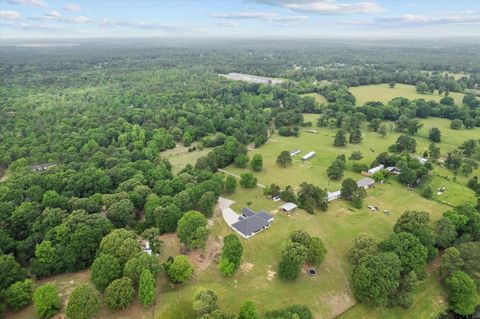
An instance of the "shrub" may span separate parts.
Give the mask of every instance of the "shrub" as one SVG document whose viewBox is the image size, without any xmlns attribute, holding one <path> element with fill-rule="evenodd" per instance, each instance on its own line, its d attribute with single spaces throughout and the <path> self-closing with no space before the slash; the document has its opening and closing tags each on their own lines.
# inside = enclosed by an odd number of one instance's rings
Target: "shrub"
<svg viewBox="0 0 480 319">
<path fill-rule="evenodd" d="M 38 287 L 35 291 L 33 295 L 34 306 L 36 315 L 41 318 L 44 319 L 53 317 L 60 310 L 61 306 L 60 299 L 56 288 L 53 284 L 49 283 Z"/>
<path fill-rule="evenodd" d="M 123 277 L 115 280 L 105 289 L 105 300 L 109 308 L 114 310 L 121 309 L 125 309 L 129 305 L 133 298 L 134 292 L 133 284 L 131 279 L 127 277 Z"/>
<path fill-rule="evenodd" d="M 89 319 L 93 318 L 96 313 L 100 310 L 100 300 L 98 295 L 93 288 L 86 284 L 81 284 L 75 287 L 68 299 L 66 311 L 67 318 L 72 319 Z"/>
</svg>

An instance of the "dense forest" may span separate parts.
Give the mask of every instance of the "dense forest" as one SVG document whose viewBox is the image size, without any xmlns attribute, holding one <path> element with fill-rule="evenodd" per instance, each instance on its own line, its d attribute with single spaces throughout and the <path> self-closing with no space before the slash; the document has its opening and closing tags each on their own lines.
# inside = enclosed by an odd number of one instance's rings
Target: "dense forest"
<svg viewBox="0 0 480 319">
<path fill-rule="evenodd" d="M 409 47 L 393 43 L 383 43 L 380 51 L 377 43 L 312 42 L 292 41 L 288 43 L 237 41 L 188 42 L 176 41 L 155 44 L 138 40 L 125 43 L 117 41 L 106 42 L 50 43 L 47 47 L 27 48 L 16 42 L 4 42 L 0 62 L 0 237 L 0 310 L 21 308 L 30 301 L 22 299 L 21 292 L 29 291 L 29 278 L 43 278 L 56 274 L 81 270 L 102 263 L 118 263 L 118 268 L 126 269 L 136 262 L 146 266 L 103 280 L 94 281 L 99 290 L 111 295 L 110 284 L 137 287 L 151 275 L 158 276 L 160 266 L 143 255 L 137 238 L 148 239 L 154 249 L 155 236 L 176 231 L 182 224 L 193 225 L 180 240 L 190 249 L 202 247 L 208 233 L 203 218 L 211 217 L 218 196 L 230 190 L 232 181 L 216 171 L 247 155 L 247 149 L 263 145 L 275 128 L 283 135 L 296 135 L 295 127 L 313 124 L 304 122 L 302 113 L 320 113 L 319 126 L 354 132 L 365 124 L 371 131 L 379 131 L 381 121 L 394 121 L 397 130 L 408 135 L 417 134 L 419 119 L 430 117 L 447 118 L 461 130 L 480 126 L 480 100 L 472 91 L 465 95 L 461 106 L 448 96 L 450 92 L 478 90 L 480 82 L 479 46 L 463 42 L 455 46 L 414 43 Z M 457 232 L 440 244 L 428 237 L 428 250 L 421 248 L 425 262 L 435 257 L 435 249 L 446 249 L 467 259 L 470 251 L 478 252 L 479 212 L 470 206 L 453 209 L 442 221 L 451 228 L 457 223 Z M 359 106 L 348 88 L 354 86 L 381 83 L 417 84 L 417 91 L 423 89 L 443 96 L 439 102 L 422 99 L 411 100 L 399 97 L 385 103 L 374 101 Z M 171 165 L 160 153 L 181 144 L 192 151 L 208 148 L 210 152 L 176 174 L 172 172 Z M 478 167 L 480 149 L 475 140 L 447 156 L 447 166 L 454 171 L 466 166 Z M 276 86 L 225 80 L 218 73 L 240 72 L 288 79 L 285 83 Z M 409 158 L 384 155 L 378 157 L 376 164 L 395 164 L 404 160 L 406 169 L 414 169 L 415 178 L 425 175 L 429 171 L 409 163 Z M 394 236 L 380 245 L 383 252 L 370 262 L 399 263 L 388 259 L 401 236 Z M 181 282 L 186 279 L 176 277 L 174 268 L 183 262 L 178 256 L 164 265 L 171 282 Z M 423 269 L 396 265 L 405 285 L 409 275 L 422 277 Z M 328 102 L 322 103 L 302 94 L 315 92 L 323 95 Z M 323 199 L 306 207 L 326 209 Z M 473 178 L 469 185 L 479 193 L 478 179 Z M 112 309 L 125 307 L 111 296 Z M 445 71 L 465 74 L 459 78 L 443 75 Z M 478 283 L 478 275 L 472 266 L 467 271 Z M 392 147 L 391 153 L 400 153 L 407 149 Z M 303 319 L 311 315 L 308 310 L 295 306 L 306 314 Z M 381 304 L 395 304 L 394 300 L 383 300 Z M 404 235 L 417 246 L 419 241 Z M 368 296 L 360 296 L 359 300 L 369 300 Z"/>
</svg>

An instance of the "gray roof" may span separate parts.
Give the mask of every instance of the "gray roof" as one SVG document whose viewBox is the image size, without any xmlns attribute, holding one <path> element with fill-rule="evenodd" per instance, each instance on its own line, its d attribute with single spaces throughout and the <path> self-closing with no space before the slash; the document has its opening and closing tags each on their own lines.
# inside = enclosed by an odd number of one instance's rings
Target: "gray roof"
<svg viewBox="0 0 480 319">
<path fill-rule="evenodd" d="M 265 220 L 256 216 L 251 216 L 253 217 L 246 218 L 235 223 L 231 225 L 234 228 L 239 232 L 248 237 L 254 233 L 259 231 L 264 228 L 269 226 L 271 224 Z"/>
<path fill-rule="evenodd" d="M 249 208 L 246 207 L 242 209 L 242 215 L 245 217 L 250 217 L 255 215 L 255 212 Z"/>
<path fill-rule="evenodd" d="M 367 177 L 364 178 L 358 181 L 357 182 L 358 187 L 369 187 L 374 184 L 375 180 L 371 178 Z"/>
<path fill-rule="evenodd" d="M 272 221 L 273 220 L 273 216 L 269 214 L 264 211 L 261 211 L 259 212 L 254 216 L 260 218 L 268 222 Z"/>
</svg>

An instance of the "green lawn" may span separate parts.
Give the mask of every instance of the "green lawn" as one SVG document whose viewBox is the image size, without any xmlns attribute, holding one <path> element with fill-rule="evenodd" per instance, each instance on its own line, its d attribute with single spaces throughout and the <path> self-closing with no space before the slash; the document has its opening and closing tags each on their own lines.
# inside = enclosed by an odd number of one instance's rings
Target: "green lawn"
<svg viewBox="0 0 480 319">
<path fill-rule="evenodd" d="M 363 142 L 357 145 L 348 144 L 344 147 L 333 147 L 333 141 L 336 130 L 321 128 L 316 128 L 317 134 L 308 133 L 302 128 L 300 137 L 284 137 L 274 134 L 268 142 L 260 148 L 250 151 L 250 156 L 256 153 L 262 154 L 265 168 L 260 172 L 254 172 L 250 169 L 241 169 L 231 165 L 225 169 L 238 175 L 248 171 L 254 173 L 260 183 L 266 185 L 274 183 L 282 187 L 289 185 L 296 187 L 306 180 L 330 191 L 339 190 L 342 181 L 332 181 L 327 178 L 326 171 L 337 155 L 343 153 L 348 157 L 355 150 L 361 151 L 364 157 L 360 162 L 370 164 L 378 154 L 387 150 L 390 145 L 394 143 L 400 134 L 393 131 L 393 124 L 387 122 L 387 126 L 392 127 L 386 137 L 382 138 L 378 133 L 363 131 Z M 428 130 L 432 127 L 438 127 L 442 133 L 442 141 L 439 145 L 443 155 L 453 150 L 468 138 L 473 138 L 480 135 L 480 129 L 455 131 L 449 128 L 450 121 L 445 119 L 432 118 L 423 120 L 424 125 L 417 136 L 417 154 L 421 155 L 427 149 L 430 142 L 428 138 Z M 459 191 L 451 194 L 459 195 L 456 199 L 449 201 L 453 203 L 467 202 L 475 203 L 475 198 L 472 191 L 465 186 L 470 177 L 459 176 L 454 186 Z M 282 150 L 301 149 L 301 153 L 293 158 L 293 166 L 282 168 L 275 164 L 276 158 Z M 344 178 L 350 177 L 357 180 L 361 178 L 360 174 L 351 171 L 351 162 L 349 162 Z M 454 173 L 444 168 L 434 170 L 443 176 L 448 176 L 453 181 Z M 316 156 L 304 163 L 300 157 L 310 151 L 316 151 Z M 319 115 L 310 114 L 304 114 L 305 120 L 315 123 Z M 478 174 L 479 170 L 473 173 Z"/>
<path fill-rule="evenodd" d="M 356 105 L 362 105 L 369 101 L 378 101 L 386 103 L 396 97 L 404 97 L 411 100 L 416 99 L 434 100 L 438 102 L 445 95 L 433 94 L 420 94 L 416 92 L 415 86 L 397 83 L 394 88 L 390 88 L 388 84 L 368 85 L 364 86 L 352 87 L 348 90 L 355 96 L 357 101 Z M 452 92 L 448 95 L 455 99 L 456 103 L 461 105 L 463 97 L 463 93 Z"/>
<path fill-rule="evenodd" d="M 309 94 L 304 94 L 302 95 L 303 97 L 308 96 L 314 97 L 317 102 L 317 103 L 322 104 L 328 103 L 328 102 L 325 97 L 317 93 L 307 93 Z"/>
<path fill-rule="evenodd" d="M 392 231 L 392 225 L 405 209 L 427 210 L 437 220 L 448 207 L 435 202 L 426 200 L 395 182 L 390 185 L 379 185 L 370 191 L 366 201 L 392 212 L 390 216 L 379 213 L 372 213 L 368 209 L 350 210 L 348 203 L 341 200 L 331 203 L 328 211 L 311 215 L 302 210 L 298 210 L 290 217 L 275 211 L 279 203 L 266 199 L 259 188 L 251 190 L 239 189 L 231 198 L 237 202 L 232 206 L 237 211 L 250 202 L 253 209 L 263 209 L 275 212 L 275 221 L 269 229 L 248 240 L 242 240 L 245 249 L 241 264 L 252 264 L 253 268 L 249 271 L 240 270 L 231 278 L 223 278 L 214 262 L 204 270 L 196 273 L 195 277 L 185 286 L 172 288 L 168 283 L 163 285 L 156 312 L 160 318 L 193 318 L 193 311 L 191 307 L 193 296 L 198 289 L 207 288 L 215 290 L 219 295 L 219 303 L 222 308 L 238 312 L 242 300 L 249 299 L 253 300 L 261 313 L 290 304 L 300 303 L 308 305 L 315 314 L 315 318 L 332 318 L 342 313 L 354 305 L 349 282 L 351 268 L 345 257 L 352 240 L 360 232 L 370 233 L 380 240 L 387 237 Z M 321 237 L 329 250 L 326 260 L 319 268 L 319 276 L 310 277 L 303 273 L 295 282 L 284 282 L 275 277 L 271 280 L 268 279 L 268 271 L 275 272 L 279 261 L 282 243 L 287 239 L 290 232 L 297 229 L 304 229 L 313 235 Z M 221 237 L 232 232 L 218 215 L 214 219 L 210 241 L 219 243 Z M 166 254 L 178 254 L 178 244 L 168 244 Z M 430 288 L 441 291 L 439 284 L 432 287 L 436 281 L 427 281 Z M 429 295 L 425 294 L 426 304 L 431 301 Z M 210 243 L 205 251 L 208 256 Z M 436 278 L 436 274 L 431 275 Z"/>
<path fill-rule="evenodd" d="M 299 209 L 291 218 L 280 213 L 275 215 L 275 221 L 270 229 L 248 240 L 243 240 L 245 251 L 242 263 L 254 265 L 250 271 L 239 270 L 233 278 L 224 278 L 218 273 L 217 265 L 213 263 L 198 272 L 188 285 L 174 288 L 167 284 L 163 285 L 157 312 L 161 318 L 193 318 L 191 303 L 195 292 L 201 288 L 209 288 L 219 292 L 221 308 L 236 311 L 240 308 L 241 300 L 252 299 L 257 305 L 260 313 L 289 304 L 300 303 L 308 305 L 315 314 L 315 318 L 332 318 L 350 309 L 344 314 L 345 318 L 432 318 L 445 308 L 445 298 L 440 284 L 436 267 L 429 267 L 429 275 L 419 286 L 414 305 L 410 310 L 395 309 L 369 309 L 363 306 L 355 306 L 350 287 L 350 276 L 351 268 L 345 257 L 353 238 L 360 232 L 370 233 L 379 240 L 386 238 L 392 231 L 392 225 L 405 210 L 423 210 L 429 212 L 433 220 L 438 220 L 450 207 L 436 201 L 426 200 L 413 191 L 409 191 L 392 177 L 384 184 L 369 190 L 365 204 L 371 204 L 390 211 L 391 215 L 387 216 L 382 213 L 373 213 L 366 209 L 350 209 L 349 204 L 341 200 L 330 203 L 328 211 L 311 215 Z M 340 182 L 327 181 L 326 168 L 340 152 L 348 155 L 354 150 L 361 150 L 365 157 L 364 162 L 369 163 L 395 141 L 399 134 L 390 132 L 385 139 L 374 133 L 364 133 L 363 144 L 337 148 L 332 146 L 334 130 L 316 128 L 317 134 L 306 133 L 303 128 L 300 138 L 273 136 L 267 143 L 258 149 L 250 150 L 250 156 L 259 152 L 264 158 L 264 170 L 255 174 L 262 184 L 276 183 L 281 186 L 297 186 L 304 180 L 332 190 L 339 189 Z M 319 268 L 319 276 L 312 278 L 302 273 L 297 281 L 288 284 L 276 278 L 268 281 L 268 273 L 276 271 L 282 244 L 294 229 L 303 229 L 323 239 L 329 250 L 326 261 Z M 236 203 L 231 207 L 237 211 L 249 204 L 254 210 L 262 209 L 275 212 L 279 204 L 265 198 L 259 188 L 248 190 L 240 188 L 230 197 Z M 431 119 L 425 121 L 425 127 L 417 138 L 419 154 L 430 142 L 422 136 L 433 123 L 441 128 L 445 142 L 440 145 L 445 152 L 451 150 L 464 140 L 448 128 L 449 122 L 445 120 Z M 297 155 L 291 168 L 280 168 L 275 163 L 276 156 L 283 150 L 291 150 L 296 148 L 302 149 L 301 155 L 313 150 L 318 153 L 313 159 L 303 163 Z M 210 247 L 220 244 L 222 237 L 232 232 L 217 215 L 213 222 L 212 233 L 205 255 L 211 255 Z M 465 186 L 452 181 L 453 185 L 446 186 L 453 194 L 443 197 L 451 202 L 454 198 L 471 200 L 465 193 Z M 178 253 L 179 246 L 177 242 L 167 244 L 168 254 L 174 255 Z M 239 169 L 231 165 L 226 170 L 239 174 L 251 169 Z M 318 115 L 306 115 L 304 120 L 315 122 Z M 362 176 L 347 170 L 346 175 L 358 179 Z M 471 134 L 477 131 L 462 131 L 463 134 Z M 432 184 L 440 177 L 433 177 Z"/>
</svg>

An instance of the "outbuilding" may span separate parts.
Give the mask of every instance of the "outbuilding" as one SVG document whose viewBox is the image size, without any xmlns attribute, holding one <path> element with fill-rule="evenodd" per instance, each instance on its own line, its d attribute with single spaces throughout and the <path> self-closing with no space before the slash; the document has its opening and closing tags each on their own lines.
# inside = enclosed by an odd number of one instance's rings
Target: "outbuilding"
<svg viewBox="0 0 480 319">
<path fill-rule="evenodd" d="M 339 189 L 338 191 L 332 192 L 327 192 L 327 199 L 329 202 L 337 199 L 341 198 L 341 192 Z"/>
<path fill-rule="evenodd" d="M 305 161 L 310 159 L 315 156 L 316 152 L 312 151 L 308 153 L 302 157 L 302 161 Z"/>
<path fill-rule="evenodd" d="M 379 165 L 370 169 L 367 172 L 369 176 L 370 174 L 370 176 L 384 169 L 384 165 L 382 164 L 380 165 Z"/>
<path fill-rule="evenodd" d="M 297 205 L 293 203 L 289 202 L 288 202 L 279 207 L 279 210 L 283 211 L 287 213 L 291 213 L 295 211 L 297 207 Z"/>
<path fill-rule="evenodd" d="M 358 181 L 357 182 L 357 186 L 361 188 L 367 189 L 372 187 L 374 185 L 375 181 L 375 180 L 369 177 L 366 177 Z"/>
<path fill-rule="evenodd" d="M 296 149 L 291 151 L 290 150 L 289 155 L 292 157 L 300 153 L 301 151 L 300 149 Z"/>
<path fill-rule="evenodd" d="M 392 167 L 387 167 L 386 170 L 392 174 L 397 175 L 398 175 L 402 172 L 401 171 L 398 167 L 390 166 Z"/>
<path fill-rule="evenodd" d="M 420 156 L 414 156 L 416 157 L 413 157 L 419 161 L 421 165 L 425 165 L 428 161 L 428 159 Z"/>
</svg>

